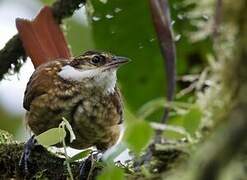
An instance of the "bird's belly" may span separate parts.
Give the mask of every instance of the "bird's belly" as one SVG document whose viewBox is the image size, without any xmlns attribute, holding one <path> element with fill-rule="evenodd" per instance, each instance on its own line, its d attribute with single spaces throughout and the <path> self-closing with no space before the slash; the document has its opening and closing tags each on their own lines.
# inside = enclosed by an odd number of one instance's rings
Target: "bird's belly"
<svg viewBox="0 0 247 180">
<path fill-rule="evenodd" d="M 67 119 L 71 125 L 75 134 L 76 138 L 71 144 L 68 140 L 66 145 L 79 149 L 86 148 L 92 146 L 96 146 L 100 149 L 106 149 L 111 146 L 115 144 L 118 139 L 120 133 L 120 129 L 118 123 L 120 119 L 120 115 L 117 111 L 113 103 L 105 99 L 100 99 L 100 100 L 81 98 L 80 97 L 72 99 L 62 100 L 55 98 L 49 98 L 45 97 L 40 97 L 33 101 L 29 112 L 27 112 L 26 117 L 27 123 L 33 132 L 37 135 L 52 128 L 57 127 L 61 123 L 63 116 Z"/>
<path fill-rule="evenodd" d="M 120 131 L 119 122 L 121 118 L 117 111 L 115 107 L 112 103 L 107 103 L 103 101 L 100 103 L 94 103 L 91 101 L 84 100 L 82 104 L 78 106 L 74 114 L 73 119 L 73 127 L 75 132 L 78 137 L 72 144 L 72 147 L 78 148 L 86 142 L 89 142 L 94 145 L 98 148 L 103 150 L 115 144 L 119 137 Z"/>
</svg>

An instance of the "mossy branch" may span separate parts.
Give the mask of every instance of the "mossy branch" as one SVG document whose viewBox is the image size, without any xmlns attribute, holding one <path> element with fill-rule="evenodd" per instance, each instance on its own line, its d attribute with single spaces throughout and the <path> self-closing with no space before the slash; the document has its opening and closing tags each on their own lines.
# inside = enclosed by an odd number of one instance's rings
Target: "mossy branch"
<svg viewBox="0 0 247 180">
<path fill-rule="evenodd" d="M 210 147 L 208 148 L 213 149 L 203 164 L 198 172 L 200 172 L 197 178 L 201 180 L 212 179 L 216 179 L 219 175 L 219 170 L 223 168 L 246 147 L 247 137 L 247 114 L 246 110 L 247 106 L 246 90 L 247 84 L 247 61 L 246 63 L 247 55 L 246 41 L 247 33 L 247 17 L 243 15 L 247 10 L 247 2 L 243 1 L 236 4 L 228 0 L 224 2 L 223 9 L 224 14 L 223 15 L 225 24 L 230 23 L 235 29 L 234 39 L 234 43 L 232 53 L 230 57 L 218 56 L 222 58 L 221 60 L 225 60 L 224 73 L 222 74 L 224 77 L 224 82 L 221 82 L 225 89 L 225 92 L 233 92 L 231 102 L 233 103 L 228 105 L 233 107 L 227 112 L 223 121 L 227 121 L 227 124 L 223 131 L 220 132 L 216 135 L 214 147 Z M 222 35 L 226 37 L 228 31 L 224 32 L 224 30 Z M 230 82 L 234 82 L 234 87 L 229 84 Z M 221 51 L 217 53 L 222 54 Z M 222 48 L 222 52 L 224 51 Z"/>
<path fill-rule="evenodd" d="M 6 131 L 0 130 L 0 179 L 9 179 L 13 178 L 24 179 L 29 179 L 33 177 L 37 177 L 34 179 L 46 179 L 44 178 L 53 179 L 66 179 L 68 176 L 68 174 L 65 162 L 65 158 L 62 158 L 55 155 L 46 150 L 45 148 L 40 145 L 35 146 L 33 150 L 30 155 L 30 161 L 31 165 L 28 170 L 29 170 L 29 175 L 25 174 L 25 175 L 21 172 L 19 164 L 21 156 L 23 152 L 24 147 L 24 143 L 19 143 L 13 140 L 13 137 L 8 133 Z M 79 163 L 75 162 L 71 164 L 73 174 L 75 178 L 79 176 Z"/>
<path fill-rule="evenodd" d="M 222 5 L 222 26 L 231 27 L 231 31 L 222 28 L 219 35 L 221 40 L 217 41 L 217 47 L 216 52 L 219 58 L 220 71 L 214 72 L 214 74 L 217 78 L 219 87 L 216 89 L 212 87 L 207 90 L 214 90 L 210 95 L 214 97 L 216 93 L 221 95 L 219 98 L 222 102 L 224 108 L 221 107 L 220 111 L 225 115 L 221 116 L 216 114 L 212 107 L 215 107 L 215 102 L 211 101 L 211 97 L 204 96 L 203 102 L 208 101 L 207 106 L 208 110 L 211 111 L 213 122 L 214 120 L 215 126 L 211 129 L 211 138 L 204 137 L 204 139 L 208 138 L 202 147 L 200 147 L 197 153 L 189 162 L 190 165 L 185 167 L 175 172 L 183 176 L 182 180 L 211 180 L 224 179 L 223 171 L 233 160 L 238 161 L 239 156 L 241 165 L 244 168 L 246 161 L 242 158 L 246 156 L 247 128 L 247 99 L 246 95 L 247 79 L 247 48 L 246 44 L 247 30 L 247 17 L 243 15 L 247 10 L 247 2 L 245 1 L 235 3 L 229 0 L 226 0 Z M 230 173 L 233 177 L 227 179 L 245 179 L 247 175 L 247 171 L 241 173 L 244 174 L 237 174 L 242 177 L 235 177 L 236 168 L 230 169 Z M 230 35 L 231 41 L 231 48 L 229 49 L 222 48 L 221 43 L 226 43 L 227 39 Z M 177 175 L 173 175 L 169 180 L 177 179 Z M 223 98 L 227 96 L 228 98 Z"/>
</svg>

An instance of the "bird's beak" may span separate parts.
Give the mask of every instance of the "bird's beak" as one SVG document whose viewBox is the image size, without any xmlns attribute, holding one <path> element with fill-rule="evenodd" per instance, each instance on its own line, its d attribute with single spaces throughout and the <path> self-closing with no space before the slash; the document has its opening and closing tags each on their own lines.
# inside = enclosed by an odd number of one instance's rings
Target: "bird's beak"
<svg viewBox="0 0 247 180">
<path fill-rule="evenodd" d="M 109 64 L 110 67 L 117 67 L 123 64 L 125 64 L 131 61 L 130 60 L 130 59 L 125 57 L 119 56 L 115 56 L 112 58 L 112 62 L 110 63 Z"/>
<path fill-rule="evenodd" d="M 106 65 L 107 69 L 116 68 L 123 64 L 130 62 L 130 59 L 125 57 L 118 56 L 114 56 L 112 59 L 112 61 Z"/>
<path fill-rule="evenodd" d="M 114 56 L 112 59 L 114 63 L 118 64 L 121 65 L 119 64 L 124 64 L 130 62 L 130 59 L 125 57 L 119 56 Z"/>
</svg>

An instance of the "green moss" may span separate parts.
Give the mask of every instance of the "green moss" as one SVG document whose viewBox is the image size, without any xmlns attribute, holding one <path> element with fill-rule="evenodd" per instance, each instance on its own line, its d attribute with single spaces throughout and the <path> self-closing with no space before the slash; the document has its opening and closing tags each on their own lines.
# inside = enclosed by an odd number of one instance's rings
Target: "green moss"
<svg viewBox="0 0 247 180">
<path fill-rule="evenodd" d="M 13 135 L 4 130 L 1 130 L 0 128 L 0 146 L 2 144 L 6 144 L 15 143 L 16 142 L 15 140 L 14 142 Z"/>
</svg>

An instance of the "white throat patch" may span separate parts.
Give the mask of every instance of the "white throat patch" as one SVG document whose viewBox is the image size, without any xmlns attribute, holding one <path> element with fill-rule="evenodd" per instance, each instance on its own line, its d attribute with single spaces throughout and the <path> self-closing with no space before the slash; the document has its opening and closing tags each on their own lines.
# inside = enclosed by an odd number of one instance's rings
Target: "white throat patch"
<svg viewBox="0 0 247 180">
<path fill-rule="evenodd" d="M 110 93 L 110 94 L 114 92 L 114 90 L 116 83 L 117 79 L 116 74 L 116 69 L 103 71 L 103 72 L 99 69 L 83 70 L 79 70 L 74 68 L 74 67 L 67 65 L 62 68 L 62 69 L 58 74 L 60 77 L 66 80 L 76 81 L 80 82 L 82 81 L 86 78 L 92 78 L 92 86 L 95 87 L 97 86 L 98 87 L 102 88 L 106 93 Z"/>
</svg>

